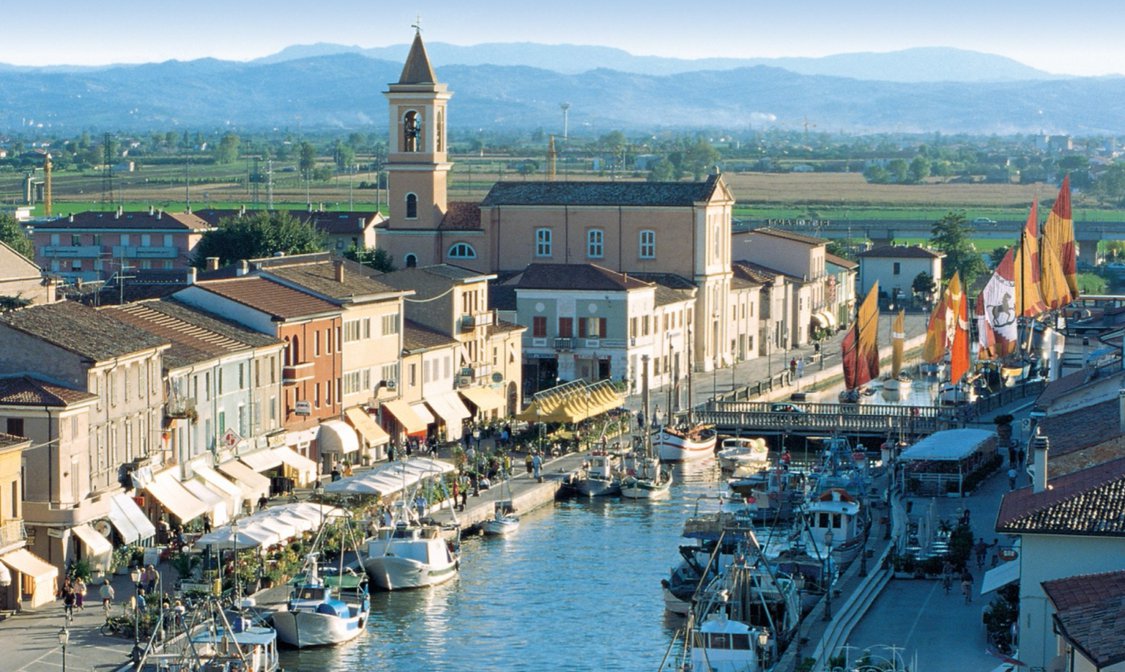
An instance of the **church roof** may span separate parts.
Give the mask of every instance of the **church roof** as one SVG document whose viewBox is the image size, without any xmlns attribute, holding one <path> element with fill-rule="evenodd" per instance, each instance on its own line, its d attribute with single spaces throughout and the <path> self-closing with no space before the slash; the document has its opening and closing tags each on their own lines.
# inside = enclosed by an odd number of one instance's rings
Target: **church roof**
<svg viewBox="0 0 1125 672">
<path fill-rule="evenodd" d="M 409 53 L 404 65 L 398 84 L 409 84 L 438 83 L 425 49 L 420 30 L 416 34 Z"/>
<path fill-rule="evenodd" d="M 503 206 L 604 206 L 687 207 L 711 199 L 719 183 L 719 176 L 713 175 L 701 182 L 531 182 L 525 181 L 497 182 L 481 202 L 482 207 Z"/>
</svg>

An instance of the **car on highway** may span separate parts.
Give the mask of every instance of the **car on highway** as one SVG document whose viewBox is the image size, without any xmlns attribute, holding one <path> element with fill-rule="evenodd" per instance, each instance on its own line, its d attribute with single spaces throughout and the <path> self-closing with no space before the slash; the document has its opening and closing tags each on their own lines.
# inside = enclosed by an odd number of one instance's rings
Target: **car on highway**
<svg viewBox="0 0 1125 672">
<path fill-rule="evenodd" d="M 788 402 L 772 403 L 770 410 L 775 413 L 803 413 L 806 411 L 796 404 Z"/>
<path fill-rule="evenodd" d="M 972 220 L 970 224 L 977 225 L 995 225 L 997 224 L 996 220 L 986 217 L 979 217 Z"/>
</svg>

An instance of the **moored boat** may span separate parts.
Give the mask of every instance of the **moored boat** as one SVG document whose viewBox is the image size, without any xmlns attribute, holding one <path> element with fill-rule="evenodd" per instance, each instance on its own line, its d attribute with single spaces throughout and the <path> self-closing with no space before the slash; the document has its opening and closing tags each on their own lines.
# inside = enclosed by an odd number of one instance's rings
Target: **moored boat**
<svg viewBox="0 0 1125 672">
<path fill-rule="evenodd" d="M 573 474 L 569 484 L 574 491 L 583 496 L 607 496 L 619 494 L 621 490 L 621 477 L 616 456 L 602 451 L 593 452 L 577 472 Z"/>
<path fill-rule="evenodd" d="M 284 610 L 273 613 L 272 620 L 280 640 L 285 644 L 299 648 L 336 644 L 352 640 L 364 632 L 371 611 L 366 578 L 349 574 L 321 577 L 316 553 L 310 553 L 306 561 L 304 577 L 296 584 Z"/>
<path fill-rule="evenodd" d="M 717 436 L 712 426 L 701 424 L 694 425 L 666 426 L 660 428 L 652 437 L 652 443 L 657 454 L 662 461 L 669 462 L 681 462 L 706 458 L 712 455 L 717 442 Z"/>
<path fill-rule="evenodd" d="M 741 469 L 755 469 L 767 467 L 769 457 L 769 449 L 763 438 L 727 437 L 722 440 L 717 455 L 721 468 L 728 471 L 735 471 Z"/>
<path fill-rule="evenodd" d="M 440 526 L 422 524 L 411 516 L 410 510 L 399 502 L 399 517 L 392 526 L 379 529 L 376 535 L 367 541 L 367 557 L 363 565 L 373 583 L 382 590 L 394 590 L 427 587 L 444 583 L 456 577 L 459 569 L 459 557 L 458 544 L 445 540 L 444 531 Z"/>
<path fill-rule="evenodd" d="M 485 534 L 495 536 L 506 536 L 518 530 L 520 523 L 520 519 L 515 510 L 511 494 L 510 477 L 505 479 L 503 487 L 507 488 L 506 494 L 508 498 L 495 502 L 493 517 L 481 522 L 478 526 Z"/>
</svg>

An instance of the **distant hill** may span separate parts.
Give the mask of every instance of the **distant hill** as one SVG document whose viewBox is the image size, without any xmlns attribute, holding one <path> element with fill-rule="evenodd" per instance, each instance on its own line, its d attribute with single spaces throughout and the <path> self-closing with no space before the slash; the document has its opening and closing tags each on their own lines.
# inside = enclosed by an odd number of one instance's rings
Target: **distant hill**
<svg viewBox="0 0 1125 672">
<path fill-rule="evenodd" d="M 782 68 L 798 74 L 835 76 L 878 81 L 911 82 L 955 81 L 962 82 L 990 82 L 1052 79 L 1057 76 L 1027 66 L 1007 57 L 973 51 L 941 47 L 927 47 L 880 53 L 872 52 L 839 54 L 822 57 L 681 59 L 650 56 L 637 56 L 616 48 L 565 44 L 551 45 L 532 43 L 489 43 L 467 46 L 436 42 L 427 44 L 427 50 L 436 65 L 466 65 L 528 66 L 568 74 L 576 74 L 597 69 L 607 69 L 637 74 L 668 75 L 707 70 L 729 70 L 760 65 Z M 310 45 L 296 45 L 255 61 L 261 63 L 274 63 L 311 57 L 347 53 L 356 53 L 378 59 L 402 63 L 410 46 L 405 44 L 374 48 L 318 43 Z"/>
<path fill-rule="evenodd" d="M 448 120 L 455 139 L 458 129 L 560 129 L 559 102 L 571 102 L 569 123 L 573 133 L 670 128 L 746 129 L 801 128 L 806 118 L 821 131 L 877 132 L 882 131 L 968 133 L 1125 133 L 1125 77 L 1069 78 L 992 82 L 896 82 L 801 74 L 775 67 L 758 66 L 656 75 L 601 68 L 575 75 L 526 66 L 448 65 L 431 49 L 438 76 L 455 93 Z M 384 129 L 388 112 L 381 92 L 400 75 L 401 60 L 379 60 L 353 52 L 267 62 L 228 62 L 209 59 L 71 70 L 0 68 L 0 130 L 14 130 L 29 122 L 72 132 L 86 129 L 135 131 L 180 128 L 247 128 Z"/>
</svg>

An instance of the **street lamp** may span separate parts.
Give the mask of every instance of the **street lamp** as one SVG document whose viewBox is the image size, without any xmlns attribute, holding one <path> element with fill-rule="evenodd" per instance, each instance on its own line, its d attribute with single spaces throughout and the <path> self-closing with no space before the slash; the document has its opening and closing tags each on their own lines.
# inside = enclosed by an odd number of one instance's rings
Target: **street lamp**
<svg viewBox="0 0 1125 672">
<path fill-rule="evenodd" d="M 66 672 L 66 651 L 69 640 L 69 632 L 68 628 L 64 627 L 58 631 L 58 641 L 62 650 L 62 671 Z"/>
<path fill-rule="evenodd" d="M 832 610 L 831 601 L 833 585 L 833 578 L 831 574 L 831 554 L 833 539 L 833 532 L 829 528 L 824 535 L 824 541 L 826 550 L 825 559 L 826 593 L 826 607 L 823 620 L 828 621 L 832 619 Z"/>
</svg>

